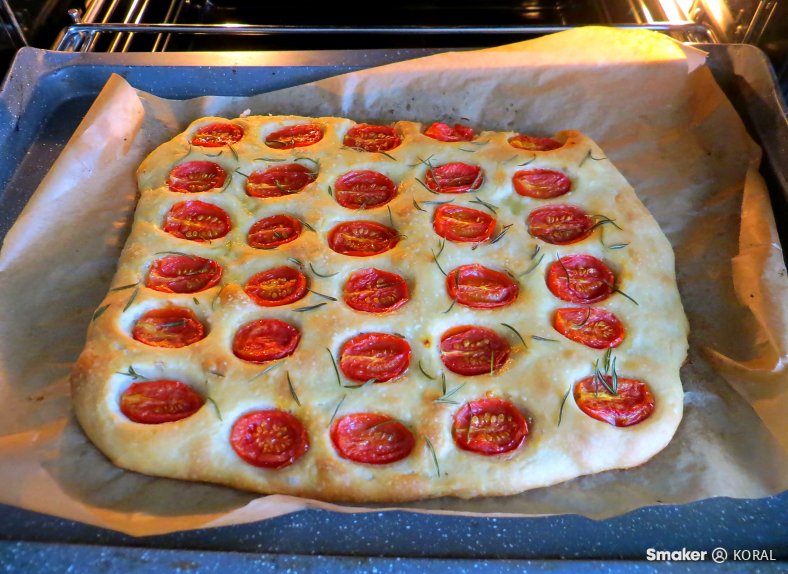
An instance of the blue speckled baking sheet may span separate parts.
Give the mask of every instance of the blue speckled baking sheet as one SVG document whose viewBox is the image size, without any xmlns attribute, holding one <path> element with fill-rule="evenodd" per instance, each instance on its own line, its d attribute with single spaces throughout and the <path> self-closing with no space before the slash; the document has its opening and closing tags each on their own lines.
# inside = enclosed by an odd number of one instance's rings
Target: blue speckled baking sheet
<svg viewBox="0 0 788 574">
<path fill-rule="evenodd" d="M 788 558 L 788 493 L 761 500 L 714 499 L 686 505 L 645 508 L 601 522 L 575 516 L 498 519 L 422 515 L 398 512 L 348 515 L 312 510 L 257 523 L 141 539 L 0 505 L 0 538 L 17 544 L 0 544 L 1 571 L 62 571 L 75 562 L 82 570 L 149 571 L 148 566 L 210 572 L 219 564 L 236 568 L 338 571 L 357 569 L 385 572 L 402 570 L 443 571 L 447 566 L 522 571 L 528 568 L 560 569 L 555 563 L 501 562 L 496 559 L 645 559 L 647 548 L 710 550 L 717 546 L 729 549 L 771 549 L 775 558 Z M 0 93 L 0 238 L 5 234 L 111 73 L 121 74 L 139 88 L 167 98 L 188 98 L 207 94 L 244 96 L 310 81 L 364 67 L 426 54 L 422 51 L 294 53 L 276 57 L 262 54 L 234 55 L 64 54 L 28 49 L 21 51 Z M 768 157 L 763 168 L 785 242 L 787 193 L 785 169 L 788 164 L 788 130 L 780 100 L 762 53 L 749 46 L 702 46 L 711 52 L 710 67 Z M 340 558 L 318 561 L 303 557 L 310 554 L 363 557 L 368 556 L 436 557 L 457 559 L 484 558 L 489 562 L 361 560 Z M 218 551 L 293 555 L 277 561 L 226 554 L 212 554 Z M 594 569 L 619 571 L 631 568 L 631 564 L 592 563 Z M 99 549 L 60 545 L 40 546 L 35 542 L 101 545 Z M 760 570 L 778 571 L 781 565 L 758 563 Z M 155 553 L 144 548 L 176 549 L 183 553 Z"/>
</svg>

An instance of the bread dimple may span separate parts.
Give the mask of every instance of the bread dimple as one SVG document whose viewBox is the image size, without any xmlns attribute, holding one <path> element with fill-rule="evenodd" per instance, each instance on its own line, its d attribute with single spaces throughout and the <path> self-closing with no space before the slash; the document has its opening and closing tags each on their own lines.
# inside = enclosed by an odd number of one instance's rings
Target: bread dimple
<svg viewBox="0 0 788 574">
<path fill-rule="evenodd" d="M 554 135 L 563 147 L 543 152 L 516 149 L 507 142 L 515 133 L 481 131 L 472 142 L 443 143 L 424 136 L 420 123 L 394 123 L 403 143 L 383 154 L 345 148 L 341 143 L 354 122 L 341 118 L 306 118 L 291 116 L 253 116 L 240 119 L 201 118 L 150 154 L 138 169 L 140 196 L 133 225 L 110 290 L 89 329 L 87 344 L 71 378 L 77 417 L 93 442 L 119 466 L 151 475 L 217 483 L 264 493 L 281 493 L 350 502 L 393 502 L 451 495 L 464 497 L 512 494 L 596 472 L 641 464 L 667 445 L 682 416 L 682 386 L 677 372 L 686 355 L 687 325 L 677 290 L 670 245 L 635 193 L 594 142 L 580 132 L 567 131 Z M 592 363 L 605 354 L 563 337 L 551 326 L 554 310 L 567 306 L 547 289 L 544 271 L 558 257 L 579 253 L 594 255 L 614 270 L 621 292 L 593 305 L 612 311 L 625 325 L 626 339 L 614 351 L 621 377 L 646 380 L 656 399 L 654 414 L 640 424 L 620 429 L 586 416 L 566 394 L 571 384 L 592 373 Z M 254 467 L 240 458 L 229 443 L 232 424 L 247 412 L 280 409 L 296 416 L 309 433 L 309 451 L 289 466 L 277 470 Z M 523 445 L 506 455 L 487 456 L 459 449 L 451 436 L 453 416 L 466 402 L 487 397 L 510 400 L 527 418 L 530 432 Z M 372 411 L 400 420 L 413 434 L 416 446 L 407 458 L 385 465 L 360 464 L 338 456 L 328 431 L 333 417 Z M 329 354 L 336 358 L 343 343 L 355 335 L 374 331 L 402 335 L 413 352 L 408 371 L 393 381 L 352 388 L 353 382 L 335 375 Z M 148 425 L 132 422 L 118 409 L 119 396 L 130 384 L 148 379 L 180 379 L 207 400 L 196 414 L 176 422 Z M 468 377 L 448 371 L 440 357 L 441 335 L 458 324 L 491 328 L 512 346 L 508 362 L 494 373 Z M 443 272 L 474 262 L 513 275 L 520 291 L 514 303 L 490 310 L 451 305 Z M 298 328 L 301 337 L 295 352 L 272 368 L 238 359 L 232 352 L 233 336 L 242 325 L 261 318 L 278 319 Z M 130 330 L 143 312 L 168 305 L 191 308 L 208 329 L 204 339 L 186 347 L 165 350 L 132 339 Z M 166 251 L 214 259 L 224 270 L 219 284 L 195 293 L 165 293 L 144 286 L 150 265 Z M 408 285 L 409 301 L 394 312 L 377 314 L 352 310 L 342 299 L 343 287 L 352 272 L 371 267 L 401 275 Z M 554 245 L 529 236 L 526 218 L 538 206 L 568 203 L 616 223 L 595 228 L 588 238 L 570 245 Z M 442 241 L 431 225 L 437 202 L 448 201 L 494 214 L 497 224 L 493 236 L 512 225 L 499 241 L 478 244 Z M 216 205 L 228 214 L 233 225 L 225 237 L 205 243 L 180 239 L 161 230 L 168 211 L 176 204 L 195 200 Z M 370 257 L 352 257 L 330 250 L 326 236 L 339 222 L 369 220 L 394 229 L 401 235 L 395 248 Z M 375 170 L 394 180 L 398 193 L 387 205 L 361 211 L 340 207 L 333 194 L 336 178 L 351 170 Z M 302 270 L 312 291 L 295 303 L 277 307 L 256 306 L 243 288 L 253 274 L 282 265 Z M 317 174 L 300 192 L 267 198 L 250 197 L 244 188 L 252 172 L 297 161 Z M 478 165 L 484 172 L 484 183 L 470 194 L 434 194 L 423 185 L 428 170 L 452 161 Z M 166 178 L 174 166 L 200 160 L 215 162 L 227 172 L 225 187 L 198 193 L 173 193 Z M 524 169 L 551 169 L 567 174 L 573 183 L 569 194 L 547 200 L 522 196 L 513 191 L 512 176 Z M 307 223 L 298 239 L 269 250 L 249 247 L 246 236 L 254 221 L 283 213 Z M 265 136 L 283 127 L 313 122 L 323 128 L 323 139 L 310 146 L 276 150 L 264 145 Z M 189 144 L 199 127 L 229 121 L 244 129 L 244 138 L 231 146 L 209 148 Z"/>
</svg>

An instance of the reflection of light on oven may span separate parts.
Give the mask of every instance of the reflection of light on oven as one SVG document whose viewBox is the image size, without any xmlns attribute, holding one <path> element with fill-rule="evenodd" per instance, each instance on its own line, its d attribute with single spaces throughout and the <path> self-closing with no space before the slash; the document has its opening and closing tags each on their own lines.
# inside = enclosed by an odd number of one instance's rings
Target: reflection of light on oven
<svg viewBox="0 0 788 574">
<path fill-rule="evenodd" d="M 701 3 L 706 13 L 718 28 L 718 29 L 725 30 L 729 29 L 732 24 L 732 17 L 725 0 L 703 0 Z"/>
<path fill-rule="evenodd" d="M 668 22 L 679 22 L 686 21 L 688 10 L 679 6 L 679 0 L 660 0 L 660 6 Z M 689 0 L 689 2 L 682 2 L 682 4 L 689 4 L 690 7 L 693 0 Z"/>
</svg>

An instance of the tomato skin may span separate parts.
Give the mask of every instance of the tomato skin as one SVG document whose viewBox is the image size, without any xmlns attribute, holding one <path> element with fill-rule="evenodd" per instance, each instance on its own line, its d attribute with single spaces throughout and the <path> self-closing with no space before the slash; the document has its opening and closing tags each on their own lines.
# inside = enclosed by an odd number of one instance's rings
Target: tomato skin
<svg viewBox="0 0 788 574">
<path fill-rule="evenodd" d="M 517 193 L 522 196 L 526 196 L 538 199 L 547 199 L 557 197 L 568 193 L 571 189 L 572 183 L 569 177 L 562 173 L 557 171 L 545 169 L 531 169 L 517 171 L 512 178 L 514 188 Z"/>
<path fill-rule="evenodd" d="M 240 417 L 233 425 L 230 436 L 231 446 L 238 456 L 247 463 L 257 467 L 271 469 L 281 469 L 291 465 L 309 450 L 309 439 L 307 431 L 299 419 L 287 412 L 278 410 L 262 410 L 248 413 Z"/>
<path fill-rule="evenodd" d="M 392 200 L 396 194 L 396 186 L 393 181 L 381 173 L 369 170 L 346 172 L 335 181 L 334 194 L 336 200 L 341 206 L 351 209 L 365 209 L 378 207 L 386 204 Z"/>
<path fill-rule="evenodd" d="M 489 374 L 500 369 L 508 360 L 510 353 L 510 346 L 506 340 L 491 329 L 470 325 L 464 325 L 449 329 L 442 335 L 440 345 L 441 360 L 450 371 L 463 376 L 471 376 Z"/>
<path fill-rule="evenodd" d="M 147 288 L 166 293 L 194 293 L 211 288 L 219 282 L 223 273 L 223 269 L 216 261 L 192 255 L 168 255 L 154 261 L 151 265 L 145 283 Z"/>
<path fill-rule="evenodd" d="M 323 130 L 318 124 L 299 124 L 280 129 L 270 134 L 266 137 L 265 144 L 270 148 L 283 150 L 310 146 L 320 141 L 323 137 Z"/>
<path fill-rule="evenodd" d="M 548 267 L 546 278 L 548 289 L 558 298 L 572 303 L 587 304 L 598 302 L 607 299 L 613 292 L 615 281 L 615 277 L 606 264 L 591 255 L 583 254 L 565 256 L 554 262 Z"/>
<path fill-rule="evenodd" d="M 551 244 L 562 245 L 572 244 L 583 240 L 590 236 L 594 228 L 595 220 L 580 208 L 569 204 L 552 204 L 535 209 L 528 215 L 527 222 L 529 234 L 536 238 Z"/>
<path fill-rule="evenodd" d="M 432 227 L 438 235 L 456 243 L 470 242 L 477 243 L 489 240 L 495 228 L 496 222 L 495 218 L 479 210 L 462 206 L 448 205 L 441 205 L 436 209 Z"/>
<path fill-rule="evenodd" d="M 192 137 L 191 144 L 199 146 L 212 148 L 235 144 L 243 137 L 244 133 L 242 127 L 229 123 L 217 122 L 199 128 Z"/>
<path fill-rule="evenodd" d="M 393 463 L 408 457 L 414 448 L 415 440 L 411 432 L 400 422 L 386 415 L 375 413 L 354 413 L 342 417 L 335 421 L 330 430 L 330 436 L 335 449 L 341 457 L 354 462 L 365 464 L 380 465 Z"/>
<path fill-rule="evenodd" d="M 299 192 L 307 185 L 316 180 L 317 174 L 299 163 L 274 165 L 262 171 L 258 170 L 251 172 L 244 187 L 248 196 L 261 198 L 269 198 L 287 196 Z"/>
<path fill-rule="evenodd" d="M 519 293 L 519 286 L 506 274 L 488 268 L 478 264 L 471 264 L 461 266 L 449 272 L 446 278 L 446 287 L 449 297 L 460 304 L 471 308 L 484 309 L 489 309 L 507 306 L 515 301 Z"/>
<path fill-rule="evenodd" d="M 389 250 L 396 246 L 400 238 L 399 234 L 393 229 L 373 221 L 351 221 L 338 224 L 328 233 L 328 242 L 331 249 L 338 253 L 355 257 L 366 257 L 380 254 Z"/>
<path fill-rule="evenodd" d="M 453 419 L 452 434 L 454 440 L 458 447 L 464 450 L 487 456 L 509 453 L 519 448 L 523 443 L 529 432 L 527 423 L 521 412 L 510 402 L 501 398 L 488 397 L 465 403 L 455 414 Z"/>
<path fill-rule="evenodd" d="M 198 411 L 204 403 L 202 397 L 185 384 L 175 380 L 152 380 L 131 384 L 123 393 L 120 398 L 120 410 L 132 422 L 143 424 L 159 424 L 181 420 L 189 417 Z"/>
<path fill-rule="evenodd" d="M 435 122 L 425 130 L 424 135 L 433 139 L 444 142 L 472 141 L 474 137 L 474 133 L 472 128 L 461 124 L 455 124 L 453 128 L 445 123 Z"/>
<path fill-rule="evenodd" d="M 223 188 L 226 178 L 226 171 L 218 164 L 208 161 L 191 161 L 175 166 L 170 172 L 166 182 L 170 191 L 178 193 L 196 193 Z"/>
<path fill-rule="evenodd" d="M 564 145 L 560 142 L 551 138 L 529 136 L 524 134 L 518 134 L 508 140 L 510 145 L 517 149 L 540 152 L 551 151 L 559 148 Z"/>
<path fill-rule="evenodd" d="M 368 152 L 378 152 L 389 151 L 397 147 L 401 144 L 401 138 L 393 127 L 383 125 L 357 124 L 350 129 L 346 134 L 343 141 L 343 145 L 348 147 L 361 149 Z"/>
<path fill-rule="evenodd" d="M 411 358 L 411 347 L 404 338 L 390 334 L 373 332 L 359 334 L 345 342 L 340 350 L 339 357 L 339 367 L 347 378 L 357 382 L 364 383 L 372 379 L 379 383 L 389 381 L 400 376 L 408 369 Z"/>
<path fill-rule="evenodd" d="M 300 235 L 302 231 L 302 225 L 299 220 L 287 215 L 281 214 L 264 218 L 256 222 L 251 226 L 247 235 L 247 242 L 251 247 L 261 249 L 271 249 L 281 245 L 289 243 L 297 239 Z"/>
<path fill-rule="evenodd" d="M 399 275 L 374 268 L 367 268 L 355 271 L 351 274 L 343 289 L 343 299 L 348 306 L 358 311 L 374 313 L 386 313 L 394 311 L 403 306 L 409 299 L 408 286 L 404 279 Z"/>
<path fill-rule="evenodd" d="M 266 307 L 282 306 L 293 303 L 303 298 L 307 292 L 307 277 L 298 270 L 288 266 L 279 266 L 253 275 L 248 281 L 244 289 L 247 295 L 258 305 Z"/>
<path fill-rule="evenodd" d="M 615 314 L 603 309 L 588 307 L 586 308 L 561 308 L 556 310 L 553 317 L 553 325 L 556 330 L 567 338 L 591 348 L 598 349 L 615 348 L 623 341 L 625 334 L 623 326 Z"/>
<path fill-rule="evenodd" d="M 209 241 L 227 236 L 231 228 L 231 221 L 229 215 L 221 208 L 213 204 L 195 200 L 191 200 L 174 204 L 165 217 L 163 227 L 164 231 L 178 238 L 199 242 Z"/>
<path fill-rule="evenodd" d="M 593 418 L 617 427 L 628 427 L 639 423 L 651 416 L 655 407 L 655 401 L 648 384 L 635 379 L 618 378 L 617 395 L 610 394 L 600 383 L 598 387 L 594 382 L 594 376 L 589 376 L 575 383 L 573 395 L 576 403 L 584 413 Z M 608 375 L 604 377 L 612 389 L 612 376 Z"/>
<path fill-rule="evenodd" d="M 448 193 L 453 194 L 464 193 L 478 189 L 482 184 L 484 180 L 484 174 L 479 166 L 458 162 L 452 162 L 426 170 L 425 182 L 429 189 L 438 193 Z"/>
<path fill-rule="evenodd" d="M 242 325 L 236 333 L 233 343 L 233 353 L 239 358 L 246 361 L 257 363 L 263 363 L 292 355 L 297 347 L 300 340 L 300 332 L 290 324 L 274 319 L 259 319 Z"/>
<path fill-rule="evenodd" d="M 190 345 L 206 337 L 205 328 L 191 309 L 180 307 L 164 307 L 146 312 L 136 322 L 132 330 L 132 335 L 135 340 L 150 346 L 166 348 L 178 348 Z"/>
</svg>

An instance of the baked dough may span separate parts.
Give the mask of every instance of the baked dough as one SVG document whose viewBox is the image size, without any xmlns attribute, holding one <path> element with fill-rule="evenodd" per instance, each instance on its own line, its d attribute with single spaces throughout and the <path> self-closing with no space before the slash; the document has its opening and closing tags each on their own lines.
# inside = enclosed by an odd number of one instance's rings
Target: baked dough
<svg viewBox="0 0 788 574">
<path fill-rule="evenodd" d="M 676 285 L 672 247 L 633 190 L 591 139 L 576 131 L 562 131 L 553 137 L 564 145 L 552 151 L 530 151 L 510 146 L 511 132 L 482 131 L 472 141 L 444 142 L 425 136 L 423 125 L 406 121 L 393 124 L 403 143 L 384 154 L 343 147 L 344 136 L 355 122 L 334 117 L 254 116 L 230 120 L 208 117 L 195 120 L 186 131 L 154 150 L 138 169 L 139 199 L 133 225 L 110 290 L 94 317 L 72 378 L 74 409 L 87 435 L 116 465 L 150 475 L 216 483 L 263 493 L 281 493 L 332 501 L 393 502 L 452 495 L 464 498 L 512 494 L 597 472 L 641 465 L 668 444 L 682 417 L 683 393 L 678 371 L 686 356 L 688 327 Z M 590 375 L 604 353 L 562 336 L 551 325 L 554 310 L 571 305 L 555 297 L 546 285 L 546 269 L 558 256 L 585 253 L 604 261 L 615 274 L 618 292 L 593 306 L 613 312 L 625 326 L 624 341 L 613 350 L 619 376 L 647 381 L 656 402 L 652 415 L 634 426 L 616 427 L 586 415 L 567 392 L 574 383 Z M 295 415 L 308 433 L 309 449 L 291 465 L 277 469 L 256 467 L 241 459 L 229 442 L 234 423 L 246 413 L 274 408 Z M 362 464 L 339 456 L 330 438 L 329 425 L 348 413 L 377 412 L 397 419 L 413 434 L 413 451 L 405 458 L 389 464 Z M 504 454 L 487 456 L 459 448 L 452 436 L 453 416 L 466 402 L 487 397 L 509 400 L 528 421 L 528 435 L 519 447 Z M 343 375 L 339 385 L 327 349 L 337 358 L 343 344 L 357 334 L 375 331 L 404 336 L 413 352 L 406 372 L 392 381 L 351 388 L 355 383 Z M 175 422 L 144 424 L 131 421 L 119 409 L 120 396 L 133 383 L 155 379 L 178 379 L 193 388 L 206 402 L 193 415 Z M 443 332 L 458 325 L 477 325 L 495 330 L 512 348 L 506 363 L 491 374 L 461 376 L 446 368 L 438 351 Z M 445 272 L 473 262 L 515 276 L 519 292 L 512 304 L 486 310 L 451 304 L 444 275 L 434 261 L 442 242 L 439 264 Z M 219 284 L 191 294 L 167 293 L 144 287 L 150 264 L 164 252 L 180 252 L 215 260 L 224 270 Z M 235 333 L 243 324 L 262 318 L 283 320 L 301 331 L 297 349 L 273 368 L 240 359 L 231 352 Z M 597 225 L 586 239 L 569 245 L 550 244 L 530 236 L 525 220 L 536 207 L 568 203 L 614 220 L 617 225 Z M 357 311 L 343 302 L 343 286 L 352 272 L 369 267 L 397 273 L 406 280 L 410 300 L 396 310 L 380 314 Z M 208 332 L 203 339 L 182 348 L 151 347 L 131 337 L 134 325 L 145 312 L 171 305 L 191 309 Z M 490 212 L 476 198 L 495 209 L 496 236 L 505 225 L 513 224 L 496 243 L 443 243 L 431 225 L 438 200 Z M 233 227 L 226 236 L 206 243 L 163 232 L 162 223 L 173 205 L 191 199 L 213 204 L 228 213 Z M 314 292 L 337 298 L 335 302 L 311 292 L 291 305 L 258 306 L 243 290 L 250 276 L 276 266 L 300 267 Z M 394 227 L 400 235 L 395 248 L 367 258 L 344 255 L 329 249 L 326 236 L 338 222 L 367 220 Z M 359 211 L 338 205 L 335 195 L 336 179 L 350 170 L 375 170 L 396 183 L 396 195 L 385 205 Z M 318 174 L 301 192 L 263 199 L 246 195 L 245 186 L 248 174 L 297 159 Z M 224 188 L 197 193 L 175 193 L 166 185 L 172 166 L 199 160 L 218 163 L 228 175 Z M 463 194 L 432 194 L 423 185 L 430 167 L 458 161 L 482 167 L 484 179 L 479 189 Z M 254 221 L 284 213 L 309 224 L 297 239 L 266 251 L 248 246 L 247 234 Z M 559 197 L 542 200 L 520 195 L 513 189 L 512 176 L 522 169 L 551 169 L 567 174 L 572 190 Z M 321 126 L 323 138 L 309 146 L 278 150 L 263 143 L 267 135 L 283 127 L 311 123 Z M 189 143 L 198 128 L 228 121 L 243 130 L 243 138 L 232 146 L 204 147 Z M 440 401 L 444 374 L 449 400 Z M 314 310 L 293 311 L 326 302 Z"/>
</svg>

